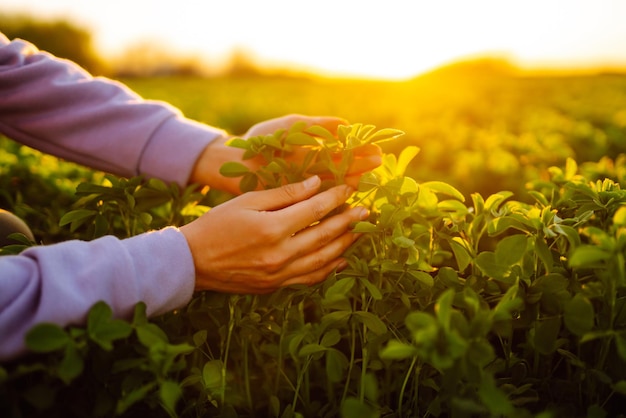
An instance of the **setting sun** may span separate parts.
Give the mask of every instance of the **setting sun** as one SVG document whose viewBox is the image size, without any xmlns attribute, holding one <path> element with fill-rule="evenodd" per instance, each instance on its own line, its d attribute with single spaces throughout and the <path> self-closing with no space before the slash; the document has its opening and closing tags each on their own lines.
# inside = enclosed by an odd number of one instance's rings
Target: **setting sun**
<svg viewBox="0 0 626 418">
<path fill-rule="evenodd" d="M 325 0 L 309 3 L 282 0 L 210 2 L 194 0 L 181 0 L 176 3 L 150 0 L 93 2 L 73 0 L 4 0 L 2 11 L 27 13 L 40 17 L 65 18 L 90 30 L 102 55 L 109 57 L 119 55 L 131 45 L 148 42 L 179 54 L 192 55 L 215 66 L 221 65 L 233 50 L 245 51 L 257 62 L 266 66 L 295 68 L 331 75 L 400 79 L 407 78 L 455 60 L 490 55 L 505 57 L 523 67 L 567 68 L 618 67 L 626 65 L 626 27 L 621 19 L 626 13 L 626 3 L 612 0 L 556 2 L 531 1 L 514 3 L 491 0 L 465 1 L 331 1 Z"/>
</svg>

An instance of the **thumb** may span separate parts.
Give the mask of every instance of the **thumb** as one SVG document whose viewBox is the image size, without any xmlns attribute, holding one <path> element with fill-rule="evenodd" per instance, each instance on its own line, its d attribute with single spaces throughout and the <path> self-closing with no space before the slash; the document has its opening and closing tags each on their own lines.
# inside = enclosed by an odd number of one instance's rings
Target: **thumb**
<svg viewBox="0 0 626 418">
<path fill-rule="evenodd" d="M 270 211 L 282 209 L 307 199 L 312 196 L 318 191 L 321 184 L 321 179 L 316 175 L 298 183 L 288 184 L 275 189 L 249 192 L 239 197 L 247 199 L 247 204 L 249 208 L 261 211 Z"/>
</svg>

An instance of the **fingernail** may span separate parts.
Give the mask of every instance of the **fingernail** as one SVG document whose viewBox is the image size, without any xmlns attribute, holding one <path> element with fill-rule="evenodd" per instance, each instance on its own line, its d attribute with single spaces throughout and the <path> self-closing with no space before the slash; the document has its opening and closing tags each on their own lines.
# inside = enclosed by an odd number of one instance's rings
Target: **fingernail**
<svg viewBox="0 0 626 418">
<path fill-rule="evenodd" d="M 359 207 L 360 210 L 358 215 L 360 220 L 363 221 L 369 218 L 369 210 L 364 207 Z"/>
<path fill-rule="evenodd" d="M 344 191 L 346 199 L 348 198 L 353 194 L 354 190 L 351 186 L 346 185 Z"/>
<path fill-rule="evenodd" d="M 319 188 L 320 180 L 319 176 L 315 175 L 314 176 L 307 178 L 303 183 L 305 189 L 310 190 Z"/>
</svg>

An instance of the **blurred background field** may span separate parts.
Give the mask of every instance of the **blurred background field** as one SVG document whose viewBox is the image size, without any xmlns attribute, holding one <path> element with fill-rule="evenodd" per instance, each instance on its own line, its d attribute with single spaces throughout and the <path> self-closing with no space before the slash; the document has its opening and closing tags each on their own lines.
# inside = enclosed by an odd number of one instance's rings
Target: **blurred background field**
<svg viewBox="0 0 626 418">
<path fill-rule="evenodd" d="M 519 75 L 502 69 L 500 64 L 488 60 L 455 65 L 408 81 L 396 82 L 309 78 L 253 77 L 201 79 L 197 78 L 168 78 L 128 79 L 123 81 L 145 97 L 168 101 L 183 110 L 187 116 L 227 129 L 235 134 L 242 133 L 255 122 L 289 113 L 339 115 L 352 123 L 359 122 L 400 129 L 407 134 L 401 139 L 385 145 L 385 151 L 396 153 L 408 145 L 418 145 L 421 150 L 409 171 L 418 181 L 439 180 L 448 182 L 467 194 L 478 192 L 484 195 L 507 189 L 522 195 L 527 180 L 543 175 L 551 165 L 562 165 L 569 156 L 581 163 L 597 161 L 604 157 L 614 159 L 626 151 L 626 77 L 618 74 L 557 77 Z"/>
</svg>

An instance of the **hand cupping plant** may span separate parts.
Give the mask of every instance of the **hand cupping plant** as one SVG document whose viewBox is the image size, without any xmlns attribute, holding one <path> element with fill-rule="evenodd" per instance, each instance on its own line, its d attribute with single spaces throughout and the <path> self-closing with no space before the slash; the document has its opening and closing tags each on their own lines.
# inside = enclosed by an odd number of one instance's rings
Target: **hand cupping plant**
<svg viewBox="0 0 626 418">
<path fill-rule="evenodd" d="M 34 327 L 27 341 L 35 351 L 50 351 L 0 369 L 0 408 L 30 415 L 68 412 L 68 403 L 53 402 L 79 396 L 90 401 L 72 405 L 75 416 L 151 414 L 155 416 L 382 417 L 470 416 L 548 417 L 553 416 L 617 416 L 626 398 L 626 192 L 617 180 L 586 178 L 603 169 L 587 164 L 582 172 L 572 159 L 563 168 L 551 167 L 548 178 L 528 183 L 532 203 L 516 201 L 512 192 L 465 196 L 450 184 L 438 181 L 419 182 L 405 174 L 419 148 L 408 146 L 399 155 L 385 154 L 381 166 L 364 176 L 348 204 L 367 206 L 371 217 L 353 227 L 363 235 L 347 252 L 349 267 L 316 286 L 287 288 L 262 296 L 197 293 L 185 309 L 148 321 L 139 307 L 133 322 L 112 322 L 102 304 L 95 305 L 86 328 L 59 329 L 49 325 Z M 322 128 L 298 126 L 271 135 L 232 140 L 231 145 L 245 149 L 245 157 L 265 161 L 256 171 L 233 161 L 222 166 L 222 175 L 241 178 L 242 191 L 273 187 L 319 174 L 331 185 L 344 182 L 348 168 L 362 147 L 399 136 L 401 131 L 358 124 L 340 127 L 336 137 Z M 203 191 L 179 191 L 138 179 L 108 181 L 105 188 L 81 185 L 82 205 L 61 221 L 78 231 L 94 222 L 82 222 L 82 216 L 103 216 L 120 234 L 135 233 L 164 222 L 181 223 L 194 216 L 189 211 L 204 202 Z M 35 401 L 42 390 L 47 396 L 45 404 Z M 180 214 L 167 218 L 172 210 Z"/>
</svg>

